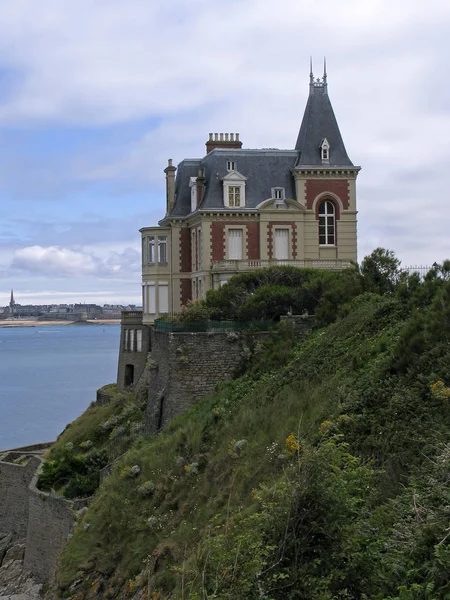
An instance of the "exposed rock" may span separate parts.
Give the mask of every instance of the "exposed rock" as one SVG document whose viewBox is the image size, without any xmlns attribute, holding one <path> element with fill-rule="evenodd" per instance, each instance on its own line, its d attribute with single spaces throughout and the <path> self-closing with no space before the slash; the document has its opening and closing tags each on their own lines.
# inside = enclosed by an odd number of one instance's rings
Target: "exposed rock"
<svg viewBox="0 0 450 600">
<path fill-rule="evenodd" d="M 19 543 L 12 546 L 6 553 L 4 557 L 4 562 L 13 561 L 23 561 L 25 552 L 25 544 L 19 544 Z"/>
<path fill-rule="evenodd" d="M 4 534 L 0 533 L 0 565 L 1 565 L 7 550 L 12 540 L 12 534 Z"/>
<path fill-rule="evenodd" d="M 23 567 L 23 561 L 25 549 L 25 544 L 12 541 L 12 535 L 4 535 L 0 537 L 2 562 L 0 568 L 0 600 L 39 600 L 41 597 L 41 591 L 42 585 L 35 582 L 30 573 L 24 572 Z"/>
</svg>

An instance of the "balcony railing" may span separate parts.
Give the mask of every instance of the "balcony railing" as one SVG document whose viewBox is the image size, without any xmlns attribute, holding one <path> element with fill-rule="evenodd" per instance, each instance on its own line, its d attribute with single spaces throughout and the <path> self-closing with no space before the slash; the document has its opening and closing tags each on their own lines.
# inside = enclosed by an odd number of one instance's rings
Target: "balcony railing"
<svg viewBox="0 0 450 600">
<path fill-rule="evenodd" d="M 143 316 L 142 310 L 122 310 L 121 313 L 121 323 L 123 324 L 127 323 L 128 324 L 141 324 L 142 322 L 142 314 Z"/>
<path fill-rule="evenodd" d="M 347 260 L 335 259 L 325 259 L 321 260 L 315 259 L 293 260 L 271 259 L 270 260 L 258 259 L 252 260 L 247 259 L 243 260 L 223 260 L 212 262 L 212 272 L 239 272 L 275 266 L 291 266 L 301 268 L 309 268 L 333 270 L 341 270 L 351 266 L 351 262 Z"/>
</svg>

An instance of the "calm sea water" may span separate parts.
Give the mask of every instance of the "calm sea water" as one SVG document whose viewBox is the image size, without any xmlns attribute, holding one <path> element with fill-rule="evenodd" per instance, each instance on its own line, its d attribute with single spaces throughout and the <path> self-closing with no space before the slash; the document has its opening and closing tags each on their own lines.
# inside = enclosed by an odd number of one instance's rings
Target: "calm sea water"
<svg viewBox="0 0 450 600">
<path fill-rule="evenodd" d="M 0 328 L 0 449 L 53 440 L 64 429 L 65 425 L 80 415 L 95 398 L 97 387 L 116 381 L 120 331 L 120 325 L 68 325 L 64 326 L 43 326 L 16 328 Z"/>
</svg>

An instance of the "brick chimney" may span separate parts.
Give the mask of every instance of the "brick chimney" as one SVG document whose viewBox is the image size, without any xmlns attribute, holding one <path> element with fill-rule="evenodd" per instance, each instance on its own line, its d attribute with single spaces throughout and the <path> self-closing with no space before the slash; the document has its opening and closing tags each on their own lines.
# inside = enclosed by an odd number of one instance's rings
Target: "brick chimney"
<svg viewBox="0 0 450 600">
<path fill-rule="evenodd" d="M 172 211 L 174 206 L 175 192 L 175 173 L 177 169 L 172 165 L 172 159 L 168 159 L 168 166 L 163 170 L 166 174 L 166 215 L 170 215 Z"/>
<path fill-rule="evenodd" d="M 206 143 L 206 149 L 208 154 L 211 151 L 216 148 L 235 149 L 242 149 L 242 143 L 239 139 L 239 133 L 209 133 L 209 139 Z"/>
</svg>

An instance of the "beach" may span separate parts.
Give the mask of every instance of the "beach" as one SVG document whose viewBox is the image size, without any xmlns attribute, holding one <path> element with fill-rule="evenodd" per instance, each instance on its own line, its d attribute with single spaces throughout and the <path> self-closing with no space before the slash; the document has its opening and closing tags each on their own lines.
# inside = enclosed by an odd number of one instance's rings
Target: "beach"
<svg viewBox="0 0 450 600">
<path fill-rule="evenodd" d="M 18 319 L 16 320 L 0 320 L 0 328 L 20 327 L 53 326 L 82 325 L 120 325 L 120 319 L 89 320 L 83 321 L 53 320 L 32 320 Z"/>
</svg>

